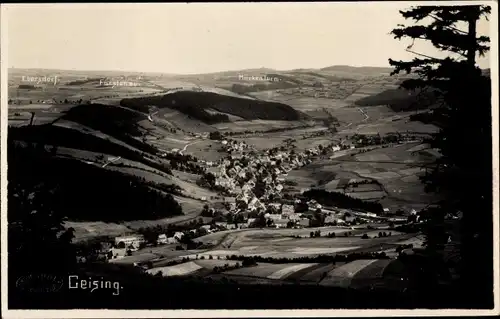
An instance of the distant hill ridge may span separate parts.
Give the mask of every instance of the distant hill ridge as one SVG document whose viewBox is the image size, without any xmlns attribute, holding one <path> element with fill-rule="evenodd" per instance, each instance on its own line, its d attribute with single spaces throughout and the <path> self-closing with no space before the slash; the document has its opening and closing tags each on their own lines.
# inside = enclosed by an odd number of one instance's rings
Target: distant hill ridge
<svg viewBox="0 0 500 319">
<path fill-rule="evenodd" d="M 225 75 L 263 73 L 261 74 L 272 73 L 276 73 L 311 72 L 325 71 L 332 72 L 351 72 L 357 74 L 367 74 L 365 75 L 388 73 L 392 72 L 393 68 L 389 67 L 357 66 L 341 65 L 334 65 L 321 68 L 298 68 L 287 70 L 279 70 L 271 68 L 267 68 L 263 67 L 259 68 L 252 68 L 236 70 L 231 70 L 203 73 L 198 73 L 186 74 L 178 73 L 156 72 L 127 71 L 109 70 L 103 70 L 99 71 L 95 70 L 73 70 L 53 69 L 31 68 L 8 68 L 8 72 L 22 72 L 26 71 L 31 72 L 35 71 L 44 72 L 66 72 L 88 74 L 96 73 L 103 74 L 103 73 L 121 75 L 125 74 L 136 75 L 142 74 L 146 75 L 150 74 L 168 76 L 183 76 L 194 77 L 202 75 Z M 489 73 L 489 68 L 483 71 Z"/>
<path fill-rule="evenodd" d="M 322 68 L 319 70 L 326 71 L 339 71 L 344 72 L 365 73 L 390 73 L 395 69 L 388 67 L 375 67 L 365 66 L 359 67 L 344 65 L 333 65 L 335 66 L 330 66 Z"/>
</svg>

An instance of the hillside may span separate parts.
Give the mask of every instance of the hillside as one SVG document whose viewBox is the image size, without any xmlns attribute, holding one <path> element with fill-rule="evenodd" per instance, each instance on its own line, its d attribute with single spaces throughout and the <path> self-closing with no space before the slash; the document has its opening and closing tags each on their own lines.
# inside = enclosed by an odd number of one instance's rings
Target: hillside
<svg viewBox="0 0 500 319">
<path fill-rule="evenodd" d="M 395 112 L 425 109 L 433 105 L 436 101 L 436 97 L 432 92 L 410 91 L 398 88 L 399 89 L 389 89 L 374 95 L 359 99 L 360 100 L 355 101 L 355 105 L 360 106 L 370 106 L 387 105 Z"/>
<path fill-rule="evenodd" d="M 153 154 L 156 154 L 157 150 L 154 147 L 142 142 L 138 139 L 147 133 L 137 124 L 139 121 L 147 119 L 146 115 L 128 109 L 102 104 L 88 104 L 74 107 L 67 111 L 60 119 L 75 122 L 106 134 L 126 143 L 131 146 L 139 150 Z"/>
<path fill-rule="evenodd" d="M 229 122 L 229 117 L 224 114 L 212 114 L 206 109 L 212 109 L 248 120 L 262 119 L 263 120 L 282 120 L 291 121 L 305 119 L 306 116 L 287 105 L 280 103 L 240 98 L 234 97 L 208 92 L 181 91 L 161 96 L 155 96 L 127 99 L 123 99 L 120 103 L 121 106 L 125 107 L 145 113 L 149 113 L 149 106 L 155 106 L 159 108 L 169 108 L 177 110 L 191 116 L 208 124 L 213 124 L 225 122 Z"/>
<path fill-rule="evenodd" d="M 126 147 L 95 136 L 91 134 L 86 134 L 69 128 L 46 124 L 45 125 L 10 127 L 8 132 L 11 139 L 21 141 L 37 143 L 41 143 L 49 145 L 55 145 L 89 151 L 109 154 L 110 155 L 120 156 L 134 160 L 140 158 L 140 154 Z"/>
<path fill-rule="evenodd" d="M 9 134 L 8 146 L 9 176 L 9 195 L 13 196 L 22 194 L 21 190 L 35 191 L 31 187 L 38 184 L 38 191 L 48 195 L 40 199 L 51 201 L 53 209 L 61 213 L 71 221 L 93 221 L 116 222 L 141 219 L 158 219 L 182 214 L 182 209 L 172 195 L 150 187 L 142 178 L 116 171 L 110 171 L 100 166 L 92 165 L 70 158 L 57 157 L 55 148 L 48 149 L 43 143 L 19 143 Z M 16 212 L 16 204 L 20 202 L 14 199 L 9 209 L 9 214 Z"/>
</svg>

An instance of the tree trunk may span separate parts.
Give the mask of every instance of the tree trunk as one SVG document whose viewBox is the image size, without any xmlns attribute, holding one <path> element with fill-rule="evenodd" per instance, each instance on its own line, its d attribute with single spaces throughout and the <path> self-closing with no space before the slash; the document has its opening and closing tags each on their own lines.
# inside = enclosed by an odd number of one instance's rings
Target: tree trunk
<svg viewBox="0 0 500 319">
<path fill-rule="evenodd" d="M 479 6 L 471 6 L 468 16 L 468 42 L 467 61 L 470 66 L 475 66 L 476 51 L 477 45 L 477 41 L 476 37 L 477 31 L 477 22 L 479 18 Z"/>
</svg>

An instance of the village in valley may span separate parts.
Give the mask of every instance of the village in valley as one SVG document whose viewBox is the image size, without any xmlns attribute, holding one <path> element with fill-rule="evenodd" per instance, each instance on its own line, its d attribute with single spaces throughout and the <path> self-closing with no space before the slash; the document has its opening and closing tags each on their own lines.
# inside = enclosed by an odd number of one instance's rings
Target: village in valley
<svg viewBox="0 0 500 319">
<path fill-rule="evenodd" d="M 295 238 L 322 236 L 318 227 L 333 226 L 340 230 L 381 230 L 380 235 L 389 233 L 389 229 L 394 230 L 396 225 L 410 223 L 418 223 L 420 217 L 415 209 L 391 211 L 387 207 L 377 211 L 360 210 L 324 205 L 299 193 L 295 194 L 287 193 L 288 185 L 293 184 L 287 177 L 290 171 L 310 164 L 316 159 L 337 157 L 341 151 L 343 156 L 377 148 L 396 146 L 405 143 L 421 142 L 420 137 L 409 134 L 394 134 L 384 143 L 380 138 L 371 146 L 359 136 L 354 136 L 350 143 L 347 139 L 338 144 L 334 143 L 307 149 L 303 152 L 295 151 L 294 139 L 286 139 L 282 146 L 263 151 L 258 151 L 243 141 L 239 141 L 216 134 L 198 134 L 199 137 L 216 139 L 222 150 L 230 155 L 214 162 L 202 160 L 197 162 L 204 168 L 204 173 L 198 182 L 201 186 L 216 190 L 221 195 L 210 198 L 201 197 L 206 203 L 200 216 L 213 219 L 206 223 L 201 219 L 199 223 L 188 224 L 180 230 L 162 233 L 159 228 L 141 230 L 146 235 L 138 233 L 115 237 L 113 242 L 104 243 L 99 253 L 103 259 L 112 262 L 126 263 L 129 258 L 135 266 L 142 266 L 163 263 L 171 257 L 164 257 L 160 251 L 155 258 L 139 262 L 137 258 L 151 247 L 170 247 L 178 252 L 198 238 L 211 234 L 233 230 L 273 228 L 300 229 L 312 229 L 316 231 Z M 370 183 L 367 179 L 351 180 L 354 185 Z M 181 150 L 174 149 L 169 152 L 183 155 Z M 222 199 L 215 205 L 208 204 L 215 199 Z M 422 242 L 416 241 L 415 246 L 421 246 Z M 323 235 L 331 237 L 331 232 Z M 393 248 L 395 252 L 401 245 Z M 342 231 L 339 234 L 350 234 Z"/>
</svg>

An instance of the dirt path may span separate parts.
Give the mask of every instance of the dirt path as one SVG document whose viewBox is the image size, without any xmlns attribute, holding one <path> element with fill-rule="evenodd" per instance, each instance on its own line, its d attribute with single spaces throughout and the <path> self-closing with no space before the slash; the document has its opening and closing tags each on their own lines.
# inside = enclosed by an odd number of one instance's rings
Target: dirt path
<svg viewBox="0 0 500 319">
<path fill-rule="evenodd" d="M 187 147 L 188 147 L 195 144 L 202 142 L 200 141 L 196 141 L 185 145 L 183 149 L 180 151 L 181 155 L 184 155 L 182 154 L 185 150 L 186 152 Z"/>
<path fill-rule="evenodd" d="M 366 119 L 362 120 L 362 122 L 366 122 L 370 117 L 365 113 L 367 112 L 364 112 L 359 106 L 358 109 L 361 113 L 361 114 L 365 116 L 365 118 Z"/>
</svg>

